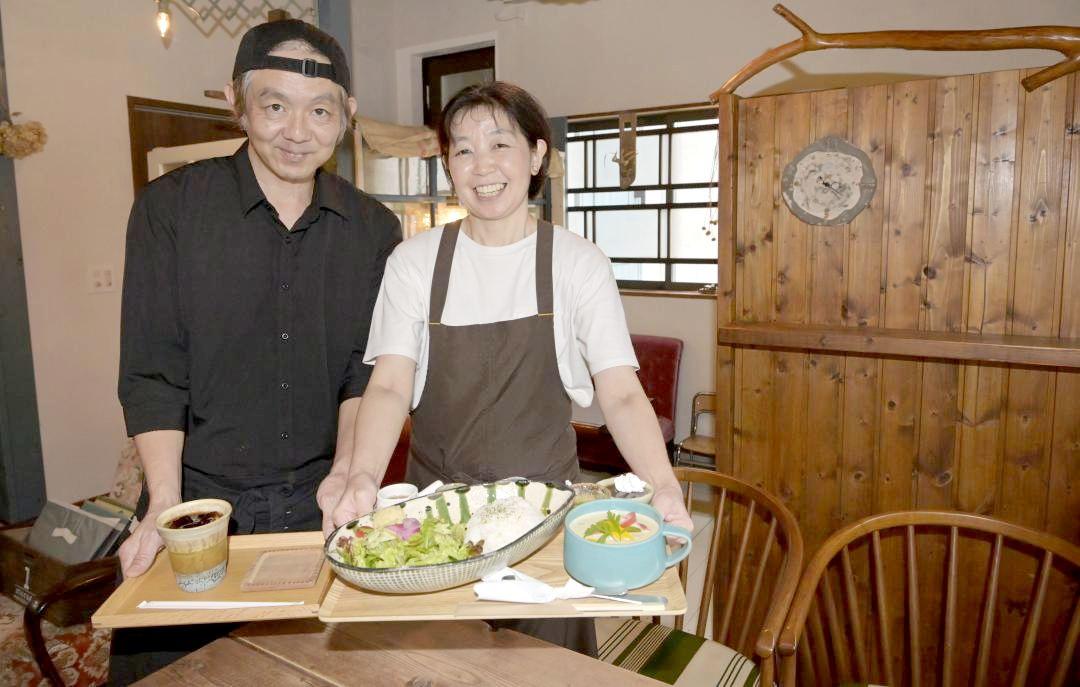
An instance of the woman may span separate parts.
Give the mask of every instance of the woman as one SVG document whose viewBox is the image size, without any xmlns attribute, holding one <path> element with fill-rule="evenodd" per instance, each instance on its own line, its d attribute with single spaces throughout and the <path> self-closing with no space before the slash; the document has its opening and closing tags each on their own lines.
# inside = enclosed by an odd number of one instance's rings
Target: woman
<svg viewBox="0 0 1080 687">
<path fill-rule="evenodd" d="M 656 417 L 635 375 L 636 362 L 609 260 L 590 241 L 528 215 L 528 200 L 539 193 L 546 179 L 551 134 L 543 108 L 526 92 L 513 84 L 497 82 L 465 88 L 445 106 L 438 131 L 443 161 L 459 201 L 470 213 L 464 220 L 424 233 L 400 245 L 389 259 L 372 321 L 365 361 L 376 365 L 359 409 L 352 460 L 343 494 L 332 517 L 340 524 L 370 509 L 406 415 L 412 410 L 413 423 L 407 481 L 423 486 L 435 480 L 477 483 L 516 475 L 546 481 L 576 480 L 579 472 L 571 413 L 571 399 L 587 407 L 595 391 L 613 438 L 633 470 L 655 488 L 653 503 L 669 522 L 692 529 L 679 486 L 670 467 Z M 512 621 L 514 628 L 595 656 L 592 621 L 550 621 Z"/>
</svg>

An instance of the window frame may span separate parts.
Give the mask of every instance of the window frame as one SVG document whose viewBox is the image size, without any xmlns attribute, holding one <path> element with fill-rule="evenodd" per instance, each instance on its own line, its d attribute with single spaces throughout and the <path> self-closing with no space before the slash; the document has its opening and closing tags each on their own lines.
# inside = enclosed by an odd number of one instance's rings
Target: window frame
<svg viewBox="0 0 1080 687">
<path fill-rule="evenodd" d="M 707 182 L 671 183 L 673 161 L 671 151 L 673 134 L 708 131 L 717 135 L 717 113 L 713 106 L 656 110 L 637 116 L 637 138 L 658 136 L 656 184 L 635 184 L 626 189 L 615 186 L 594 186 L 595 180 L 597 152 L 596 141 L 619 139 L 618 114 L 578 116 L 568 118 L 567 153 L 567 226 L 573 224 L 571 217 L 575 214 L 582 215 L 581 227 L 585 239 L 596 243 L 596 211 L 654 210 L 658 213 L 655 228 L 657 246 L 656 257 L 645 258 L 623 257 L 608 257 L 613 264 L 664 264 L 664 282 L 655 281 L 616 279 L 620 289 L 656 291 L 698 291 L 712 282 L 677 282 L 672 279 L 674 266 L 699 264 L 718 265 L 717 258 L 671 258 L 671 210 L 716 208 L 717 185 L 715 178 Z M 609 204 L 579 205 L 572 200 L 575 194 L 664 191 L 664 203 Z M 570 167 L 577 162 L 570 159 L 571 145 L 579 142 L 585 145 L 581 171 L 584 186 L 571 188 L 569 184 Z M 675 193 L 681 190 L 705 190 L 707 201 L 675 203 Z M 680 122 L 707 120 L 709 123 L 679 127 Z M 717 238 L 713 228 L 713 242 Z"/>
</svg>

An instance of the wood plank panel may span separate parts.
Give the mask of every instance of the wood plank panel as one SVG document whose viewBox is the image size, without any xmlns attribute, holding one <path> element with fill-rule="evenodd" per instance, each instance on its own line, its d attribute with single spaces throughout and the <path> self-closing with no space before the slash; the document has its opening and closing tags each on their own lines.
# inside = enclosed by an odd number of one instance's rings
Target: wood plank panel
<svg viewBox="0 0 1080 687">
<path fill-rule="evenodd" d="M 806 377 L 807 357 L 805 353 L 789 352 L 772 353 L 772 370 L 777 392 L 773 397 L 774 408 L 772 438 L 784 434 L 789 438 L 782 442 L 773 441 L 769 484 L 798 517 L 802 517 L 807 444 Z M 809 321 L 810 274 L 808 257 L 811 228 L 791 213 L 783 203 L 778 203 L 775 210 L 776 250 L 774 321 L 786 323 L 805 323 Z M 777 159 L 779 168 L 811 142 L 809 94 L 794 94 L 777 98 Z"/>
<path fill-rule="evenodd" d="M 972 190 L 966 330 L 976 335 L 1002 335 L 1006 332 L 1011 251 L 1019 175 L 1018 167 L 1021 90 L 1018 71 L 1008 71 L 977 76 L 978 106 L 973 145 L 975 159 Z M 964 367 L 963 376 L 959 459 L 957 469 L 957 501 L 960 509 L 990 515 L 996 511 L 999 501 L 1001 471 L 1004 459 L 1004 409 L 1006 402 L 1008 367 L 972 364 Z M 976 574 L 989 569 L 991 552 L 990 545 L 963 538 L 960 543 L 959 560 L 964 570 L 971 570 Z M 974 642 L 960 642 L 956 649 L 957 684 L 969 684 L 973 668 Z M 971 612 L 980 607 L 985 589 L 963 584 L 957 591 L 957 608 Z"/>
<path fill-rule="evenodd" d="M 931 172 L 928 145 L 931 82 L 919 81 L 896 84 L 891 87 L 891 113 L 889 158 L 887 163 L 888 203 L 886 214 L 886 288 L 883 323 L 885 327 L 916 329 L 920 319 L 922 271 L 924 252 L 924 222 L 928 179 Z M 879 461 L 874 509 L 881 511 L 909 508 L 914 502 L 914 475 L 918 446 L 919 402 L 921 394 L 921 362 L 887 360 L 883 362 Z M 882 541 L 883 562 L 889 570 L 904 570 L 903 542 L 894 536 Z M 906 647 L 906 609 L 897 603 L 889 620 L 890 634 L 898 647 Z M 886 591 L 892 599 L 904 599 L 905 588 L 902 576 L 892 575 Z M 890 657 L 895 675 L 908 675 L 908 664 L 901 658 L 907 653 L 905 648 Z"/>
<path fill-rule="evenodd" d="M 1045 530 L 1069 541 L 1080 541 L 1080 370 L 1063 371 L 1056 373 L 1056 379 Z M 1059 322 L 1059 335 L 1063 337 L 1080 337 L 1080 80 L 1073 74 L 1070 86 L 1071 93 L 1066 115 L 1066 151 L 1063 205 L 1065 209 L 1065 226 L 1064 259 L 1062 269 L 1062 297 Z M 1075 581 L 1063 580 L 1061 575 L 1054 575 L 1049 586 L 1045 608 L 1046 618 L 1035 649 L 1035 656 L 1055 656 L 1058 641 L 1066 635 L 1072 606 L 1080 601 L 1074 596 Z M 1033 665 L 1033 679 L 1049 685 L 1052 667 L 1036 660 Z M 1075 680 L 1080 682 L 1080 664 L 1077 664 Z"/>
<path fill-rule="evenodd" d="M 718 176 L 719 182 L 717 206 L 718 218 L 718 246 L 717 325 L 722 326 L 734 320 L 735 290 L 735 250 L 736 246 L 740 139 L 739 134 L 740 115 L 737 96 L 724 94 L 718 102 Z M 716 469 L 728 472 L 732 471 L 733 442 L 733 418 L 735 398 L 734 349 L 729 346 L 717 346 L 716 379 L 717 408 L 715 417 L 714 434 L 717 438 L 716 453 Z"/>
<path fill-rule="evenodd" d="M 740 152 L 740 167 L 745 170 L 739 181 L 743 202 L 738 213 L 740 232 L 738 236 L 736 260 L 741 267 L 742 279 L 738 282 L 737 309 L 739 318 L 766 322 L 772 317 L 774 257 L 774 202 L 777 180 L 775 165 L 776 100 L 743 100 L 739 107 L 746 113 L 742 148 Z M 773 381 L 771 371 L 771 355 L 768 351 L 736 350 L 736 401 L 733 467 L 735 474 L 763 488 L 767 479 L 771 448 Z M 745 510 L 736 508 L 731 510 L 729 526 L 726 530 L 729 555 L 725 566 L 729 568 L 736 543 L 735 534 L 741 532 L 745 521 Z M 715 619 L 720 617 L 723 594 L 714 594 L 713 613 Z"/>
<path fill-rule="evenodd" d="M 1080 541 L 1080 370 L 1062 371 L 1057 374 L 1055 408 L 1051 454 L 1051 470 L 1046 521 L 1046 530 L 1070 541 Z M 1073 75 L 1071 120 L 1066 130 L 1071 148 L 1068 172 L 1067 211 L 1062 293 L 1067 295 L 1062 302 L 1059 333 L 1061 337 L 1080 338 L 1080 79 Z"/>
<path fill-rule="evenodd" d="M 814 494 L 813 500 L 808 500 L 804 520 L 807 524 L 805 541 L 808 551 L 815 551 L 828 534 L 840 526 L 840 472 L 843 441 L 844 356 L 811 353 L 808 357 L 808 377 L 807 426 L 815 428 L 807 444 L 805 493 Z M 843 322 L 845 257 L 847 226 L 811 226 L 812 236 L 810 259 L 811 284 L 810 321 L 838 325 Z M 848 137 L 849 103 L 847 90 L 832 90 L 814 93 L 811 97 L 812 139 L 817 140 L 827 136 Z"/>
<path fill-rule="evenodd" d="M 851 92 L 851 142 L 869 154 L 879 185 L 869 205 L 850 223 L 845 270 L 847 295 L 844 306 L 844 323 L 850 327 L 876 327 L 880 325 L 883 288 L 882 245 L 885 189 L 881 186 L 885 179 L 885 135 L 888 118 L 888 86 L 855 88 Z M 847 522 L 873 513 L 873 488 L 877 449 L 879 359 L 863 356 L 848 356 L 845 371 L 845 415 L 841 493 L 841 520 Z"/>
<path fill-rule="evenodd" d="M 1021 171 L 1012 280 L 1010 334 L 1054 337 L 1057 333 L 1056 310 L 1060 305 L 1064 230 L 1064 213 L 1061 181 L 1065 154 L 1065 106 L 1069 81 L 1060 79 L 1024 96 L 1023 105 L 1020 167 Z M 1009 373 L 1006 413 L 1006 454 L 1002 474 L 1001 504 L 998 514 L 1005 519 L 1040 529 L 1045 525 L 1050 467 L 1055 376 L 1054 372 L 1013 368 Z M 1015 667 L 1014 647 L 1022 633 L 1030 599 L 1031 583 L 1038 561 L 1007 550 L 1002 566 L 1002 606 L 996 651 L 991 658 L 991 675 L 1004 680 Z"/>
<path fill-rule="evenodd" d="M 878 183 L 872 202 L 850 223 L 846 251 L 846 298 L 843 309 L 843 323 L 850 327 L 878 327 L 882 320 L 884 289 L 883 235 L 887 193 L 886 158 L 890 103 L 888 85 L 854 88 L 850 92 L 850 141 L 869 155 Z M 846 356 L 844 377 L 844 416 L 840 495 L 840 518 L 845 523 L 873 513 L 879 443 L 881 359 L 865 356 Z M 876 624 L 872 623 L 873 605 L 871 597 L 869 558 L 865 555 L 853 555 L 852 562 L 860 624 L 865 629 L 864 646 L 871 666 L 879 657 Z"/>
<path fill-rule="evenodd" d="M 1006 329 L 1009 269 L 1015 199 L 1014 184 L 1018 151 L 1017 133 L 1020 91 L 1018 71 L 1008 71 L 978 75 L 979 101 L 975 139 L 975 158 L 969 262 L 967 331 L 974 334 L 1004 334 Z M 1000 477 L 1004 454 L 1004 410 L 1007 385 L 1007 369 L 999 366 L 968 365 L 964 370 L 960 457 L 957 472 L 957 501 L 962 510 L 985 514 L 993 513 L 999 500 Z"/>
<path fill-rule="evenodd" d="M 932 166 L 927 213 L 926 242 L 921 330 L 959 333 L 963 329 L 965 272 L 967 247 L 968 212 L 974 81 L 973 77 L 953 77 L 936 80 L 932 113 L 931 152 Z M 923 365 L 922 389 L 918 460 L 916 465 L 915 506 L 921 509 L 951 509 L 955 507 L 955 487 L 954 474 L 958 440 L 960 369 L 955 363 L 928 362 Z M 919 539 L 920 635 L 922 639 L 919 660 L 922 674 L 927 676 L 941 674 L 940 638 L 944 636 L 944 591 L 937 582 L 943 579 L 946 569 L 947 537 L 945 532 L 926 532 Z"/>
</svg>

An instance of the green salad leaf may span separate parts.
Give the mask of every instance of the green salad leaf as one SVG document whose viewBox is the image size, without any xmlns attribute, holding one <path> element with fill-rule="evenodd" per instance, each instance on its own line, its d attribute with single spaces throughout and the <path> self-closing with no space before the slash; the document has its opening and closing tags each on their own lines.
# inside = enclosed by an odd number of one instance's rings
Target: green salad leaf
<svg viewBox="0 0 1080 687">
<path fill-rule="evenodd" d="M 405 540 L 386 527 L 357 527 L 352 538 L 342 536 L 337 542 L 339 554 L 344 562 L 350 565 L 367 568 L 390 568 L 429 565 L 463 560 L 479 554 L 481 549 L 465 541 L 466 525 L 428 516 L 421 523 L 418 531 Z"/>
<path fill-rule="evenodd" d="M 609 538 L 617 542 L 629 542 L 635 539 L 634 534 L 642 532 L 642 528 L 637 526 L 636 517 L 632 512 L 621 519 L 617 513 L 608 510 L 606 517 L 594 523 L 587 528 L 584 534 L 585 538 L 598 543 L 606 543 Z"/>
</svg>

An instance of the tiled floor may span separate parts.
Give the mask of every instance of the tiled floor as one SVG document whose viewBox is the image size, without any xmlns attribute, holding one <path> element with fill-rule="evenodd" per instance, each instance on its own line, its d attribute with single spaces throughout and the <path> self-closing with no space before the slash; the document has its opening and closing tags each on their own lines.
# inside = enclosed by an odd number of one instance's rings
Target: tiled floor
<svg viewBox="0 0 1080 687">
<path fill-rule="evenodd" d="M 704 579 L 709 545 L 712 535 L 714 523 L 709 508 L 708 502 L 695 501 L 691 516 L 694 523 L 693 546 L 689 558 L 687 589 L 687 612 L 684 618 L 684 630 L 695 633 L 701 596 L 701 589 Z M 611 624 L 618 625 L 624 619 L 614 618 L 601 618 L 596 620 L 599 636 L 607 636 L 613 628 L 607 629 Z M 582 481 L 594 481 L 610 476 L 605 474 L 582 471 Z M 712 619 L 707 620 L 705 636 L 710 636 L 712 625 Z M 664 617 L 661 622 L 670 626 L 674 623 L 674 617 Z"/>
</svg>

